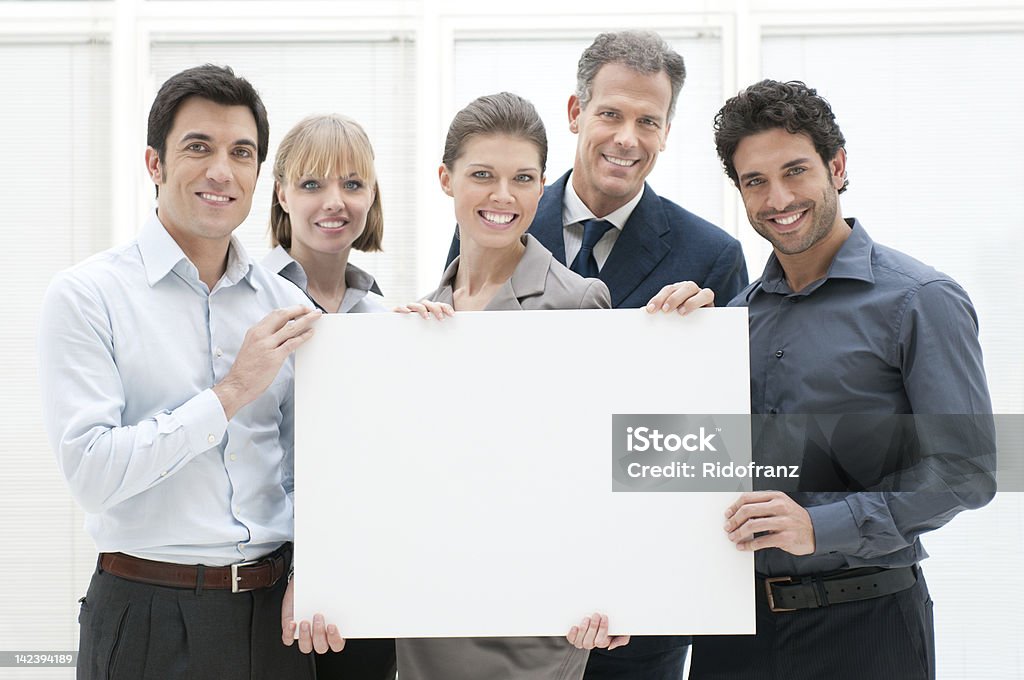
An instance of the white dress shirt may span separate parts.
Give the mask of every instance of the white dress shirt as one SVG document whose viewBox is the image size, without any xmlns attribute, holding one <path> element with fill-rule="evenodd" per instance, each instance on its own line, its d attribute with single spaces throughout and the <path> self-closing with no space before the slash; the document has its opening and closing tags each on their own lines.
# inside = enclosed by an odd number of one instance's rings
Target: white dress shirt
<svg viewBox="0 0 1024 680">
<path fill-rule="evenodd" d="M 609 257 L 614 245 L 634 210 L 643 196 L 644 187 L 627 203 L 605 216 L 598 217 L 589 209 L 574 190 L 571 174 L 566 183 L 563 199 L 562 220 L 566 259 L 566 266 L 570 266 L 581 249 L 584 229 L 583 222 L 592 219 L 603 219 L 614 225 L 615 229 L 609 229 L 594 246 L 593 255 L 600 271 Z"/>
<path fill-rule="evenodd" d="M 226 271 L 211 292 L 154 212 L 141 229 L 136 241 L 98 254 L 55 277 L 44 299 L 39 343 L 44 422 L 51 445 L 74 498 L 86 512 L 86 527 L 101 552 L 119 551 L 153 560 L 221 565 L 260 557 L 293 538 L 293 360 L 289 358 L 267 390 L 228 421 L 212 388 L 232 367 L 246 331 L 276 308 L 310 303 L 302 292 L 279 276 L 251 263 L 240 243 L 232 237 Z"/>
</svg>

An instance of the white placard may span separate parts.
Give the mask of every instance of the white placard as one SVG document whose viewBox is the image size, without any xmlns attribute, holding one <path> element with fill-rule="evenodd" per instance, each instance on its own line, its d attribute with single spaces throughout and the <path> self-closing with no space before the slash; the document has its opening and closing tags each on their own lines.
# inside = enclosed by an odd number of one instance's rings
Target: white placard
<svg viewBox="0 0 1024 680">
<path fill-rule="evenodd" d="M 442 322 L 395 314 L 326 315 L 318 323 L 315 337 L 298 352 L 296 372 L 296 619 L 322 612 L 348 637 L 402 637 L 562 635 L 585 614 L 607 612 L 615 634 L 747 634 L 755 632 L 753 555 L 737 551 L 723 532 L 724 512 L 736 493 L 612 493 L 612 413 L 744 414 L 750 412 L 746 309 L 706 309 L 684 317 L 648 314 L 642 310 L 596 310 L 460 313 Z"/>
</svg>

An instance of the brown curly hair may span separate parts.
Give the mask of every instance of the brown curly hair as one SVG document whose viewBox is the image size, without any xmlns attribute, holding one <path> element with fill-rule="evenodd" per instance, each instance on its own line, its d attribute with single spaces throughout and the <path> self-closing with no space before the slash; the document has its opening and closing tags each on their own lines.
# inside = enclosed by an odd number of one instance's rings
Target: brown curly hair
<svg viewBox="0 0 1024 680">
<path fill-rule="evenodd" d="M 738 188 L 739 183 L 733 157 L 740 142 L 746 137 L 771 129 L 782 128 L 793 134 L 804 133 L 810 138 L 823 162 L 827 165 L 845 145 L 845 140 L 829 104 L 816 90 L 799 81 L 782 82 L 766 79 L 752 85 L 728 100 L 715 116 L 714 123 L 716 150 L 727 174 Z M 845 178 L 839 194 L 846 190 L 849 181 Z"/>
</svg>

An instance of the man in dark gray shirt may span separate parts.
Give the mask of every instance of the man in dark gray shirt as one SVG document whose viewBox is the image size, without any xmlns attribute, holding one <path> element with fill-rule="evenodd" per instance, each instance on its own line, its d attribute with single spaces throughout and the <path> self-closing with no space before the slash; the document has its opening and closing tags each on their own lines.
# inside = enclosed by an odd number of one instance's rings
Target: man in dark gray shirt
<svg viewBox="0 0 1024 680">
<path fill-rule="evenodd" d="M 712 636 L 695 639 L 691 678 L 798 679 L 805 678 L 935 678 L 931 600 L 918 562 L 928 556 L 917 537 L 948 522 L 959 511 L 984 505 L 994 494 L 994 435 L 975 312 L 965 291 L 953 279 L 899 252 L 874 243 L 858 220 L 842 218 L 838 197 L 847 187 L 845 141 L 828 103 L 803 83 L 765 80 L 729 100 L 715 118 L 716 144 L 727 173 L 740 191 L 751 226 L 774 246 L 764 274 L 730 303 L 750 310 L 751 413 L 764 415 L 755 425 L 755 457 L 802 465 L 799 484 L 789 491 L 757 490 L 742 495 L 726 512 L 725 530 L 738 549 L 755 551 L 758 608 L 756 636 Z"/>
</svg>

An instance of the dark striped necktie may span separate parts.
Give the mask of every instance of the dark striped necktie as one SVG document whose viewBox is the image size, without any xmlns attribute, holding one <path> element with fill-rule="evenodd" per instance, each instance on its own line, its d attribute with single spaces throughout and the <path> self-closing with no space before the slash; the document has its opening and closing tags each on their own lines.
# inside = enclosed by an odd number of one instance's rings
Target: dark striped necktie
<svg viewBox="0 0 1024 680">
<path fill-rule="evenodd" d="M 592 219 L 584 222 L 584 230 L 581 248 L 571 265 L 570 269 L 586 278 L 597 278 L 599 273 L 598 265 L 593 254 L 593 248 L 606 232 L 615 225 L 603 219 Z"/>
</svg>

